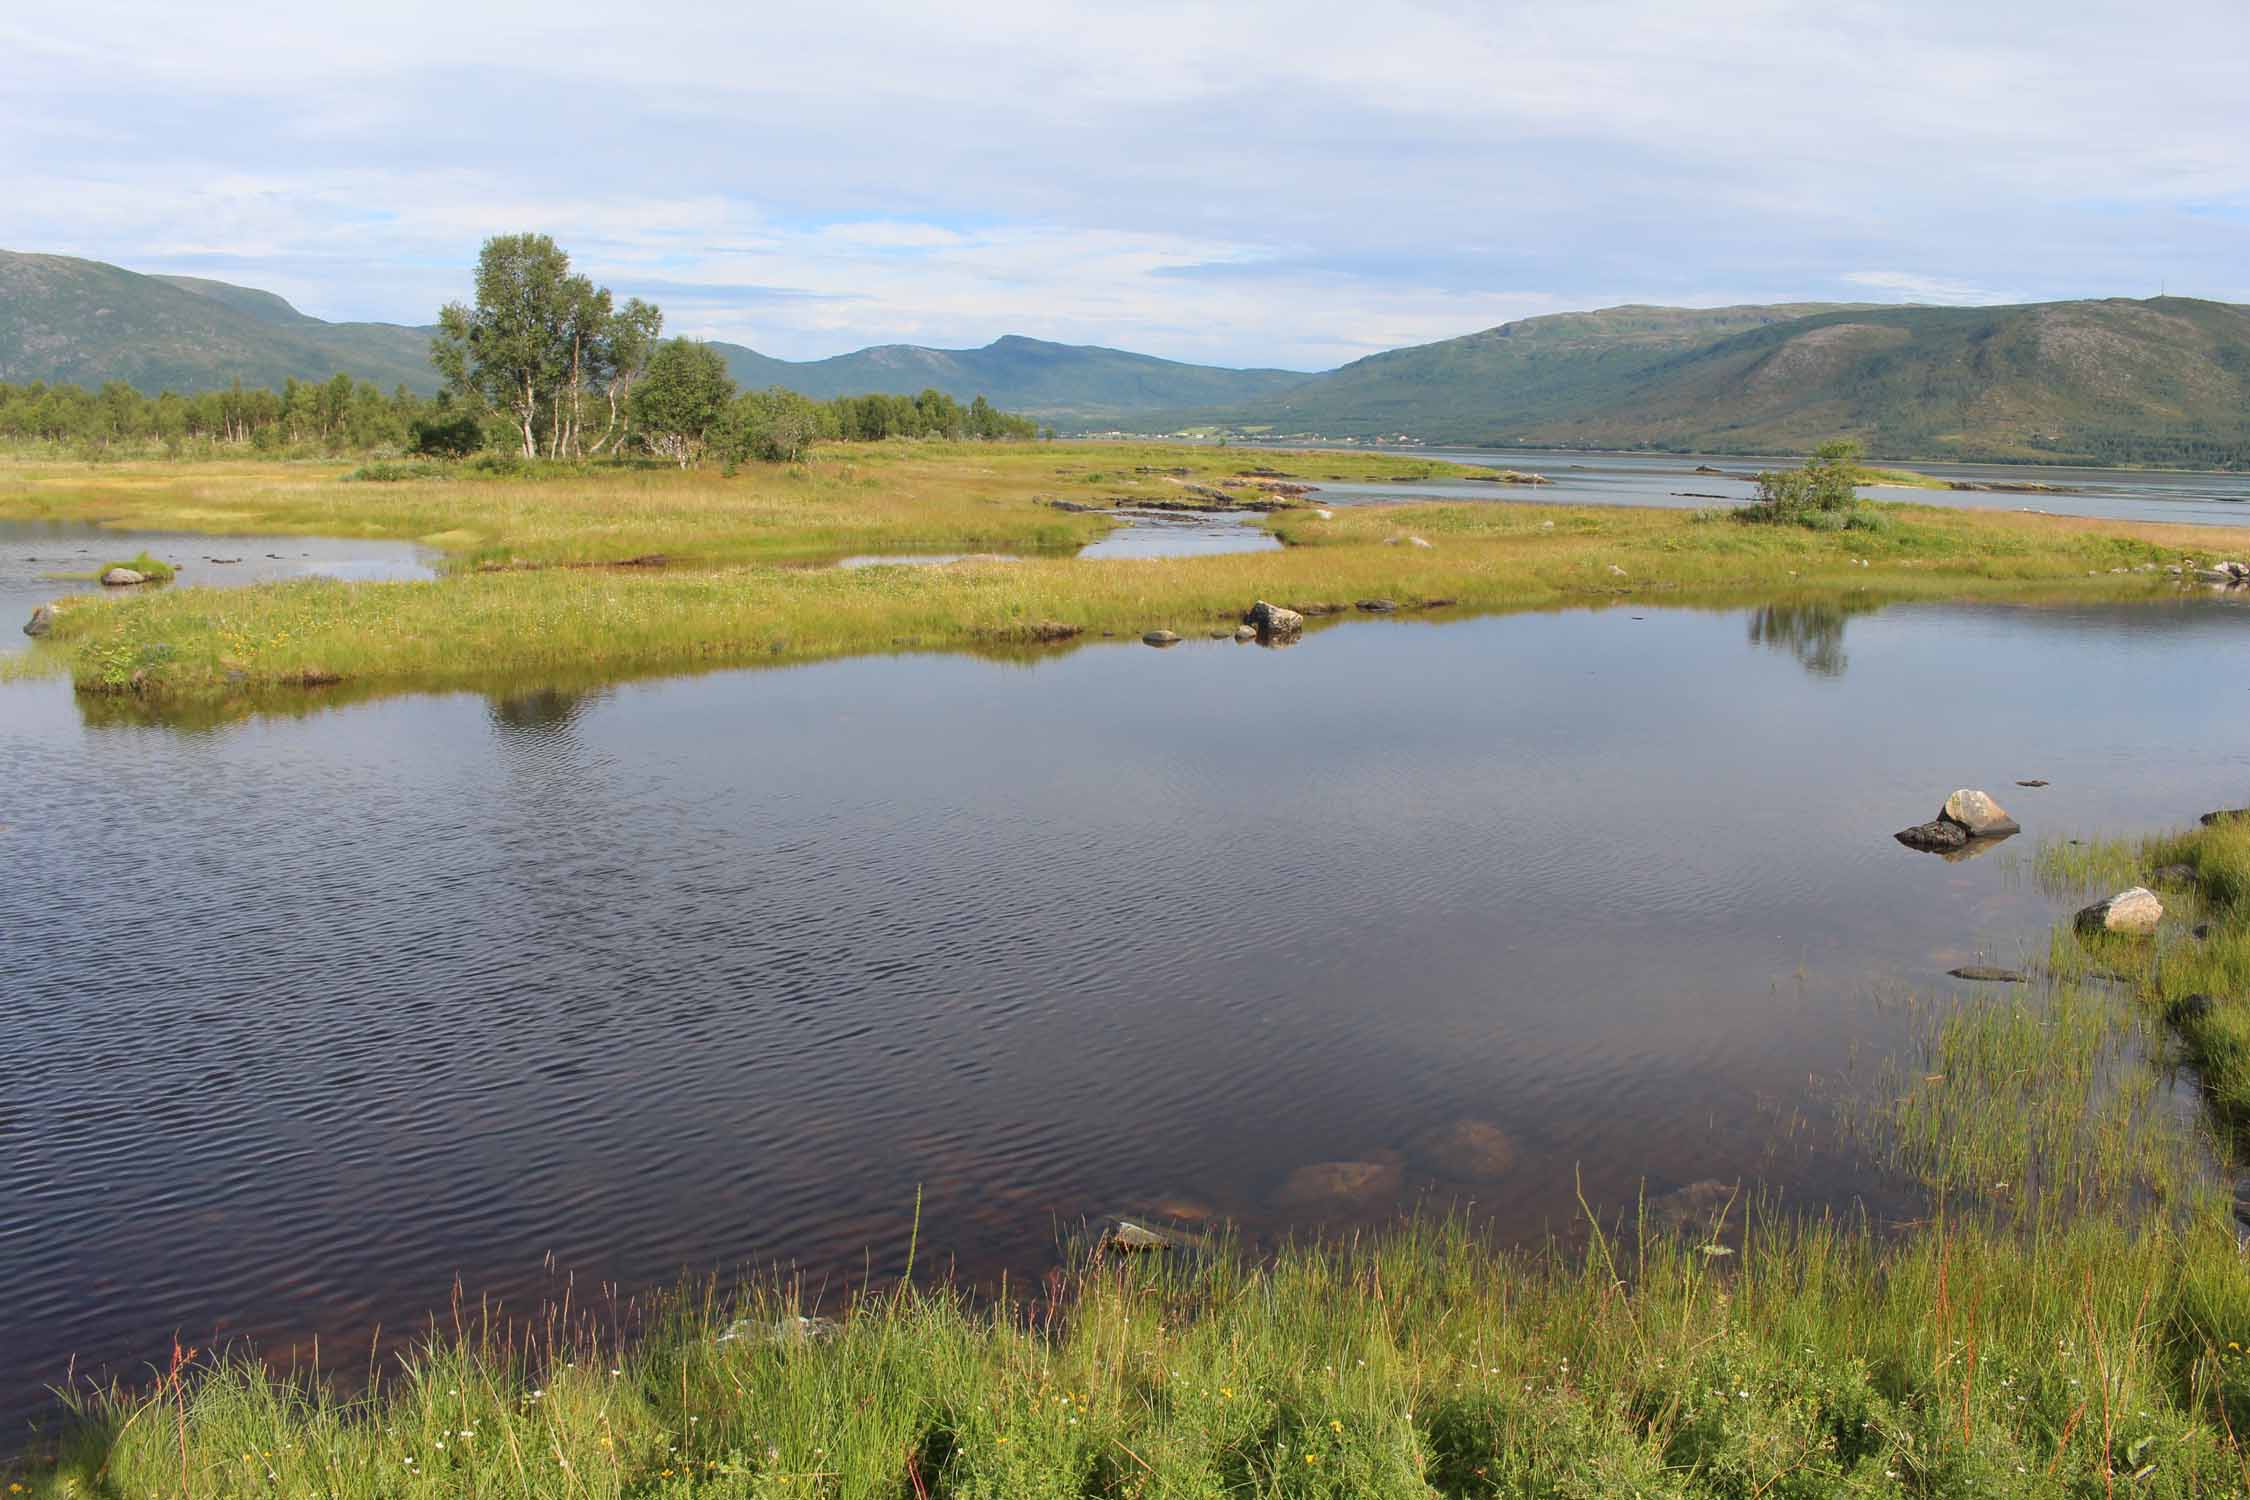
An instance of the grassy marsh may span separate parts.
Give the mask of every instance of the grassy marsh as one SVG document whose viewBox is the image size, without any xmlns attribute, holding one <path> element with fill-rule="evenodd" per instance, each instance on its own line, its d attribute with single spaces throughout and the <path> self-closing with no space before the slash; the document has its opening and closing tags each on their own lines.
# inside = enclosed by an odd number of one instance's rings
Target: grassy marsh
<svg viewBox="0 0 2250 1500">
<path fill-rule="evenodd" d="M 2186 529 L 1887 505 L 1880 533 L 1724 526 L 1683 511 L 1479 502 L 1322 509 L 1303 503 L 1266 517 L 1282 551 L 1161 560 L 1073 559 L 1066 554 L 1118 524 L 1111 516 L 1061 508 L 1174 501 L 1261 468 L 1309 480 L 1451 472 L 1455 465 L 1391 456 L 1118 444 L 1091 446 L 893 443 L 827 448 L 806 464 L 756 467 L 734 476 L 639 469 L 548 477 L 342 483 L 337 469 L 276 465 L 0 466 L 0 516 L 92 520 L 115 526 L 413 539 L 443 552 L 447 574 L 436 583 L 290 583 L 68 602 L 48 643 L 4 670 L 69 670 L 81 686 L 196 698 L 335 679 L 444 687 L 497 672 L 641 672 L 890 650 L 969 649 L 1033 641 L 1054 621 L 1087 638 L 1165 628 L 1190 636 L 1233 622 L 1254 598 L 1343 611 L 1363 596 L 1481 611 L 1635 599 L 1674 602 L 1754 590 L 1835 596 L 1876 588 L 1897 596 L 2142 595 L 2165 585 L 2160 567 L 2211 541 Z M 819 566 L 849 553 L 986 553 L 946 567 L 832 570 Z M 1225 494 L 1260 498 L 1245 480 Z"/>
</svg>

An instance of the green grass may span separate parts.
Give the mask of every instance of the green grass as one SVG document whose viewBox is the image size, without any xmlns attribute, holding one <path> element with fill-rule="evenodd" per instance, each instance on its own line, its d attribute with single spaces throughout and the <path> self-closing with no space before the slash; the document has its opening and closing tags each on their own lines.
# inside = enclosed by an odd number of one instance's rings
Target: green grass
<svg viewBox="0 0 2250 1500">
<path fill-rule="evenodd" d="M 977 1302 L 941 1285 L 870 1296 L 843 1310 L 833 1338 L 763 1337 L 802 1308 L 791 1287 L 769 1282 L 508 1325 L 472 1319 L 377 1369 L 373 1389 L 343 1397 L 319 1380 L 276 1377 L 241 1359 L 192 1360 L 149 1390 L 87 1399 L 84 1424 L 16 1471 L 38 1495 L 615 1496 L 1693 1496 L 2232 1494 L 2246 1477 L 2229 1429 L 2250 1416 L 2250 1375 L 2234 1346 L 2250 1331 L 2250 1286 L 2213 1232 L 2133 1234 L 2098 1218 L 2024 1237 L 1955 1224 L 1889 1242 L 1855 1225 L 1758 1220 L 1735 1256 L 1706 1256 L 1696 1238 L 1598 1239 L 1580 1254 L 1500 1255 L 1456 1223 L 1416 1223 L 1378 1240 L 1303 1246 L 1260 1264 L 1230 1250 L 1201 1265 L 1085 1260 L 1041 1303 Z"/>
<path fill-rule="evenodd" d="M 1911 470 L 1860 465 L 1855 471 L 1854 483 L 1861 486 L 1877 486 L 1900 487 L 1943 491 L 1950 487 L 1948 482 Z"/>
<path fill-rule="evenodd" d="M 130 559 L 105 563 L 96 574 L 104 573 L 113 568 L 121 567 L 140 573 L 151 582 L 168 583 L 175 579 L 176 571 L 171 564 L 154 557 L 144 549 Z"/>
<path fill-rule="evenodd" d="M 900 443 L 827 448 L 810 464 L 753 467 L 736 476 L 633 469 L 543 474 L 538 483 L 469 473 L 369 485 L 277 466 L 0 467 L 0 515 L 222 532 L 282 532 L 416 539 L 444 554 L 447 575 L 435 584 L 296 583 L 68 602 L 49 641 L 7 671 L 68 670 L 82 687 L 186 699 L 247 696 L 310 680 L 443 688 L 494 674 L 643 673 L 876 651 L 1013 649 L 1059 621 L 1087 640 L 1167 628 L 1189 636 L 1232 622 L 1260 596 L 1302 608 L 1382 595 L 1409 607 L 1497 610 L 1611 602 L 1696 602 L 1784 592 L 1801 597 L 2143 597 L 2168 585 L 2160 567 L 2209 539 L 2171 529 L 1885 505 L 1881 531 L 1823 534 L 1797 528 L 1716 526 L 1683 511 L 1488 503 L 1278 510 L 1263 522 L 1287 545 L 1279 552 L 1161 560 L 1075 560 L 1066 555 L 1119 522 L 1050 503 L 1109 506 L 1193 499 L 1195 486 L 1253 498 L 1243 470 L 1272 467 L 1308 481 L 1454 470 L 1432 459 L 1151 445 L 960 445 Z M 847 553 L 979 554 L 957 566 L 840 573 L 824 566 Z"/>
</svg>

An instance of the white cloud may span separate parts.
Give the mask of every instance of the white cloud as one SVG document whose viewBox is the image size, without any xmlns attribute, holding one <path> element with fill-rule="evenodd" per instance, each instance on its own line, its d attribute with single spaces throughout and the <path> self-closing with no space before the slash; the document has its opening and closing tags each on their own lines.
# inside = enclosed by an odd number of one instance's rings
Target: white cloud
<svg viewBox="0 0 2250 1500">
<path fill-rule="evenodd" d="M 0 31 L 0 244 L 161 268 L 183 261 L 277 288 L 322 315 L 418 318 L 458 290 L 484 233 L 541 227 L 618 285 L 726 281 L 819 294 L 783 300 L 671 293 L 674 317 L 796 357 L 897 338 L 972 343 L 1012 330 L 1237 362 L 1319 362 L 1558 307 L 1862 293 L 1930 301 L 2144 292 L 2152 259 L 2179 285 L 2238 286 L 2245 221 L 2209 206 L 2250 203 L 2250 107 L 2238 83 L 2250 14 L 2237 0 L 2178 0 L 2160 27 L 2105 0 L 1518 0 L 1518 4 L 994 0 L 968 25 L 957 12 L 894 0 L 840 0 L 818 7 L 652 0 L 625 26 L 608 3 L 236 0 L 223 16 L 148 0 L 80 0 Z"/>
</svg>

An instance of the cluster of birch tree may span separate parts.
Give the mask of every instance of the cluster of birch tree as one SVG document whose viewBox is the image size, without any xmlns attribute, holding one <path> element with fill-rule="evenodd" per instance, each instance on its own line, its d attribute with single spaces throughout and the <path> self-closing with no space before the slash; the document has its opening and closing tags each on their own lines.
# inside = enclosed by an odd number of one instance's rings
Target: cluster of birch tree
<svg viewBox="0 0 2250 1500">
<path fill-rule="evenodd" d="M 657 348 L 663 318 L 658 308 L 635 297 L 616 307 L 610 291 L 571 271 L 568 256 L 545 234 L 495 236 L 483 245 L 476 276 L 474 305 L 452 302 L 441 313 L 431 357 L 449 392 L 506 415 L 520 435 L 524 457 L 583 457 L 621 446 L 629 430 L 631 390 Z M 589 407 L 601 432 L 590 432 Z"/>
<path fill-rule="evenodd" d="M 526 457 L 577 458 L 642 450 L 688 466 L 714 456 L 730 464 L 748 459 L 795 460 L 815 440 L 866 440 L 890 437 L 1027 438 L 1038 434 L 1031 420 L 998 411 L 981 394 L 966 406 L 934 388 L 913 397 L 883 394 L 842 397 L 821 404 L 781 387 L 739 394 L 719 351 L 692 339 L 661 340 L 662 312 L 636 297 L 617 307 L 610 291 L 571 271 L 569 257 L 548 235 L 517 234 L 487 239 L 479 256 L 474 304 L 452 303 L 443 310 L 431 352 L 449 396 L 473 410 L 504 414 Z"/>
</svg>

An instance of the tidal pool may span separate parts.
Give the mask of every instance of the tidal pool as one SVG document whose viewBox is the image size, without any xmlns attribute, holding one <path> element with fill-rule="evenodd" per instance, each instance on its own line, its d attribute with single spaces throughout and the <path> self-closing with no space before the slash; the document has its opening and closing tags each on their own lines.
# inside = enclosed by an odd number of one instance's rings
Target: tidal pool
<svg viewBox="0 0 2250 1500">
<path fill-rule="evenodd" d="M 1502 1237 L 1531 1241 L 1576 1219 L 1578 1194 L 1609 1211 L 1707 1179 L 1759 1183 L 1801 1204 L 1906 1213 L 1917 1200 L 1830 1128 L 1838 1080 L 1906 1035 L 1901 998 L 1954 992 L 1946 968 L 2039 953 L 2057 910 L 2023 868 L 2034 841 L 2174 826 L 2250 792 L 2250 692 L 2240 680 L 2244 609 L 2204 595 L 2154 604 L 2042 607 L 1788 603 L 1720 613 L 1631 607 L 1467 619 L 1355 619 L 1280 651 L 1222 643 L 1095 646 L 1024 662 L 901 656 L 562 691 L 398 697 L 197 728 L 117 722 L 52 678 L 0 686 L 0 756 L 10 768 L 1 888 L 0 1413 L 17 1420 L 66 1372 L 134 1374 L 171 1347 L 249 1337 L 274 1353 L 413 1329 L 461 1285 L 526 1302 L 563 1270 L 636 1288 L 697 1271 L 790 1261 L 836 1288 L 901 1265 L 919 1190 L 922 1242 L 975 1278 L 1051 1265 L 1057 1226 L 1090 1211 L 1199 1205 L 1259 1236 L 1376 1222 L 1411 1205 L 1467 1202 Z M 1947 864 L 1891 842 L 1961 785 L 1993 790 L 2028 831 L 1989 858 Z M 1513 1166 L 1469 1181 L 1427 1143 L 1466 1119 L 1512 1140 Z M 1382 1167 L 1355 1197 L 1308 1192 L 1304 1167 L 1349 1159 Z"/>
</svg>

